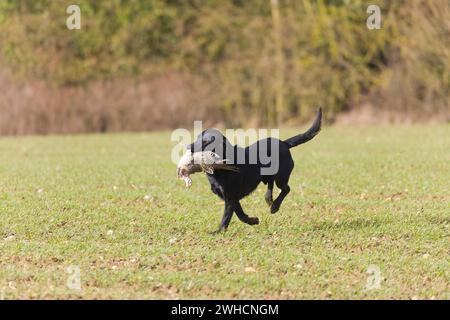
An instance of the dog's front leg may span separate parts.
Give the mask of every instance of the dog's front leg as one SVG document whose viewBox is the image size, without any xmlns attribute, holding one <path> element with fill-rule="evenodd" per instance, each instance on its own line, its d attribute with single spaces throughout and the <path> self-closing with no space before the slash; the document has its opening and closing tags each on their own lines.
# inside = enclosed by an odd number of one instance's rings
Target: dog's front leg
<svg viewBox="0 0 450 320">
<path fill-rule="evenodd" d="M 225 205 L 224 212 L 221 223 L 218 230 L 215 232 L 213 233 L 219 233 L 223 231 L 226 231 L 231 220 L 234 210 L 234 202 L 230 200 L 226 199 L 225 201 Z"/>
<path fill-rule="evenodd" d="M 245 213 L 242 208 L 239 201 L 237 201 L 235 205 L 235 210 L 236 214 L 241 221 L 250 225 L 254 225 L 259 224 L 259 219 L 256 217 L 250 217 L 246 214 Z"/>
</svg>

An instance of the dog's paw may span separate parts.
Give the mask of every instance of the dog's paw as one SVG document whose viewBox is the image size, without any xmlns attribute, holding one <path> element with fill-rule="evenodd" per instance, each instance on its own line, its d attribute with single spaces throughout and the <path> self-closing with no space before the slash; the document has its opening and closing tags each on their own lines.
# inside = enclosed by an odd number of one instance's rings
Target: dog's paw
<svg viewBox="0 0 450 320">
<path fill-rule="evenodd" d="M 274 204 L 271 205 L 270 212 L 273 214 L 279 211 L 280 206 L 274 203 Z"/>
<path fill-rule="evenodd" d="M 250 218 L 249 219 L 249 223 L 247 224 L 252 225 L 257 225 L 261 222 L 260 221 L 258 217 L 252 217 Z"/>
<path fill-rule="evenodd" d="M 209 234 L 215 236 L 213 235 L 218 235 L 225 232 L 227 230 L 225 229 L 220 228 L 214 231 L 209 232 Z"/>
</svg>

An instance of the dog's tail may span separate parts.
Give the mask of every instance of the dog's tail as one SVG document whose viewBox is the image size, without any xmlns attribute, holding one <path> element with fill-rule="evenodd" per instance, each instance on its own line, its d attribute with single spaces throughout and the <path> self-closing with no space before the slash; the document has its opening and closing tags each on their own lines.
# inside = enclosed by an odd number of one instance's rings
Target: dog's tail
<svg viewBox="0 0 450 320">
<path fill-rule="evenodd" d="M 321 129 L 322 109 L 323 108 L 319 108 L 315 119 L 312 125 L 307 131 L 303 133 L 290 138 L 284 141 L 289 147 L 290 148 L 292 148 L 299 145 L 304 143 L 307 142 L 312 139 L 319 133 Z"/>
</svg>

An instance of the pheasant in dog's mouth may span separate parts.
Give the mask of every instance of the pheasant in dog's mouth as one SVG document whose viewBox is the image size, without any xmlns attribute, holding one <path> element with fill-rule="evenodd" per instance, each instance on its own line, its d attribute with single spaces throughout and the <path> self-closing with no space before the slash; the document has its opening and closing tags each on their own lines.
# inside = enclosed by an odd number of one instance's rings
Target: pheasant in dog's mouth
<svg viewBox="0 0 450 320">
<path fill-rule="evenodd" d="M 182 157 L 179 162 L 177 169 L 178 178 L 184 180 L 186 187 L 188 188 L 192 185 L 192 181 L 190 175 L 197 172 L 204 172 L 209 174 L 213 174 L 215 170 L 226 170 L 230 171 L 239 172 L 239 169 L 235 166 L 226 163 L 228 159 L 222 159 L 215 153 L 211 151 L 205 151 L 193 153 L 191 151 L 187 151 Z"/>
</svg>

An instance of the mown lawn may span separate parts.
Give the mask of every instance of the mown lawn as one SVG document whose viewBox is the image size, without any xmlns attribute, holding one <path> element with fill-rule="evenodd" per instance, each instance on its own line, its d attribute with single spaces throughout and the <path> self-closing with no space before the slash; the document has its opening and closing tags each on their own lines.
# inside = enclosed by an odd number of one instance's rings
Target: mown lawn
<svg viewBox="0 0 450 320">
<path fill-rule="evenodd" d="M 194 175 L 192 189 L 186 190 L 182 181 L 176 179 L 175 165 L 170 160 L 171 150 L 175 143 L 170 141 L 170 132 L 159 133 L 0 138 L 0 298 L 89 298 L 215 298 L 336 299 L 341 298 L 450 299 L 450 125 L 433 126 L 326 127 L 314 141 L 292 150 L 296 165 L 290 183 L 292 191 L 277 214 L 271 215 L 265 203 L 263 185 L 241 203 L 250 216 L 258 216 L 262 221 L 259 226 L 247 226 L 234 218 L 227 233 L 214 236 L 209 233 L 217 228 L 224 205 L 210 191 L 206 177 L 201 174 Z M 69 266 L 79 267 L 81 289 L 67 287 L 72 277 L 67 270 Z M 303 129 L 288 129 L 281 132 L 284 138 Z"/>
</svg>

